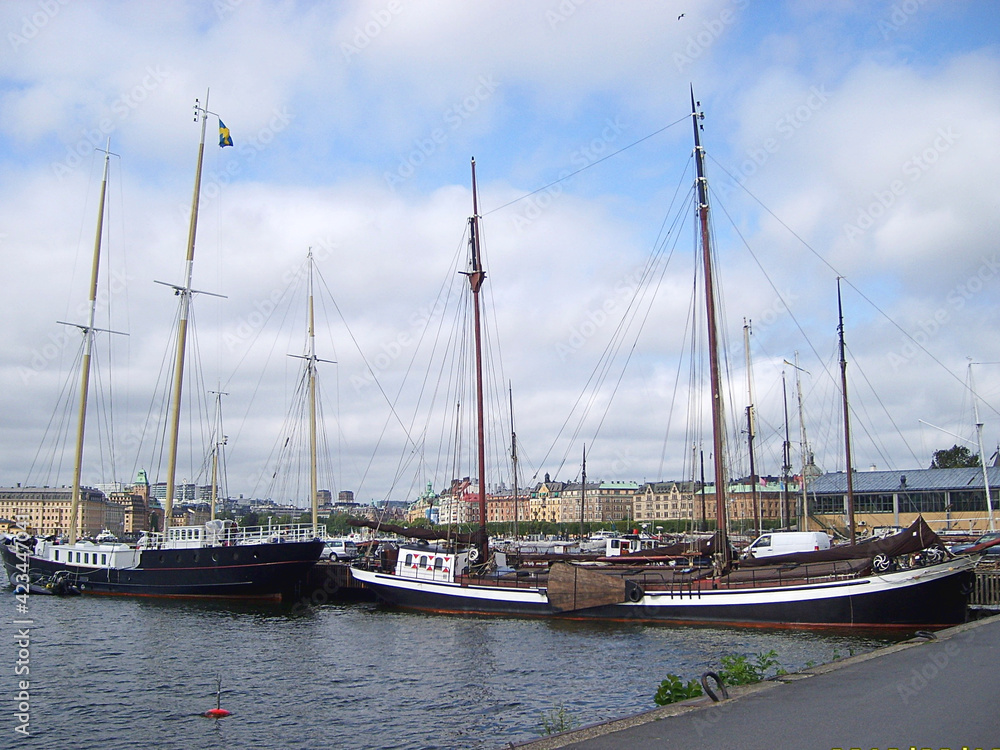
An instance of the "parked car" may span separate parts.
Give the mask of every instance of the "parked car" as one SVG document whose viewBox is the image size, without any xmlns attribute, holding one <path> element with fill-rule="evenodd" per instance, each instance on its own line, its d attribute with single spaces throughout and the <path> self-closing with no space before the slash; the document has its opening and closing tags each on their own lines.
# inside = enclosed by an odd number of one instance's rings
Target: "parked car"
<svg viewBox="0 0 1000 750">
<path fill-rule="evenodd" d="M 950 551 L 954 554 L 958 554 L 978 545 L 1000 539 L 1000 532 L 988 532 L 980 537 L 974 542 L 966 544 L 959 544 L 952 547 Z M 1000 558 L 1000 543 L 982 551 L 991 558 Z"/>
<path fill-rule="evenodd" d="M 358 555 L 358 551 L 355 541 L 348 539 L 327 539 L 321 557 L 327 559 L 334 561 L 347 561 L 355 559 Z"/>
</svg>

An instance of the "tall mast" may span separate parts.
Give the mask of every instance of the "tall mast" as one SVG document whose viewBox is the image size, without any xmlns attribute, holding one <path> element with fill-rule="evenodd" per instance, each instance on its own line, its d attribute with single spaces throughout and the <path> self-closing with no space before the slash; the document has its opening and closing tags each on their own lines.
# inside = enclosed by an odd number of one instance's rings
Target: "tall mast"
<svg viewBox="0 0 1000 750">
<path fill-rule="evenodd" d="M 308 336 L 309 352 L 307 364 L 309 391 L 310 419 L 309 425 L 310 447 L 310 486 L 312 530 L 315 537 L 318 533 L 318 487 L 317 464 L 317 434 L 316 411 L 316 369 L 313 284 L 313 256 L 311 246 L 308 251 Z"/>
<path fill-rule="evenodd" d="M 969 365 L 969 385 L 972 396 L 976 426 L 980 461 L 983 475 L 984 487 L 987 505 L 988 514 L 989 530 L 994 532 L 995 528 L 992 501 L 983 442 L 982 433 L 984 426 L 980 419 L 978 409 L 978 398 L 974 388 L 972 366 L 973 363 L 970 358 Z"/>
<path fill-rule="evenodd" d="M 219 456 L 221 449 L 227 442 L 227 437 L 223 434 L 222 421 L 222 412 L 221 399 L 223 395 L 228 395 L 228 393 L 220 391 L 210 391 L 210 393 L 216 396 L 217 405 L 216 412 L 216 427 L 212 455 L 211 500 L 210 519 L 215 521 L 216 515 L 216 507 L 218 496 L 218 472 Z"/>
<path fill-rule="evenodd" d="M 580 531 L 580 540 L 582 545 L 585 533 L 584 528 L 585 503 L 586 499 L 586 447 L 584 443 L 583 449 L 582 466 L 581 497 L 581 508 Z"/>
<path fill-rule="evenodd" d="M 488 541 L 486 511 L 485 439 L 481 331 L 481 309 L 479 295 L 485 276 L 481 261 L 477 186 L 476 179 L 475 158 L 471 159 L 472 180 L 473 216 L 469 218 L 471 261 L 471 266 L 467 274 L 473 295 L 477 412 L 477 435 L 479 486 L 480 542 L 480 562 L 485 563 L 488 558 Z"/>
<path fill-rule="evenodd" d="M 171 285 L 180 299 L 175 363 L 171 401 L 170 434 L 163 529 L 163 539 L 166 540 L 171 519 L 175 485 L 182 387 L 189 313 L 191 298 L 195 290 L 191 288 L 194 255 L 207 118 L 210 113 L 207 109 L 209 97 L 207 90 L 205 106 L 201 106 L 197 99 L 194 106 L 194 119 L 196 123 L 201 118 L 201 130 L 196 167 L 185 264 L 185 277 L 183 286 Z"/>
<path fill-rule="evenodd" d="M 517 459 L 516 438 L 516 432 L 514 428 L 514 417 L 512 393 L 512 386 L 509 382 L 509 392 L 511 423 L 511 447 L 512 463 L 513 485 L 514 517 L 513 532 L 515 541 L 518 539 L 518 512 L 519 508 L 518 495 Z"/>
<path fill-rule="evenodd" d="M 847 481 L 847 517 L 849 529 L 849 536 L 851 544 L 856 543 L 854 513 L 853 471 L 852 467 L 849 410 L 847 384 L 847 367 L 844 338 L 844 330 L 840 284 L 840 277 L 838 277 L 838 321 L 839 353 L 841 374 L 846 467 Z"/>
<path fill-rule="evenodd" d="M 751 358 L 749 340 L 751 329 L 750 322 L 744 319 L 744 338 L 747 378 L 748 402 L 747 409 L 748 449 L 751 491 L 752 509 L 757 531 L 762 528 L 762 522 L 759 496 L 758 496 L 754 446 L 755 434 L 755 414 Z"/>
<path fill-rule="evenodd" d="M 715 486 L 718 548 L 716 552 L 719 572 L 727 571 L 730 563 L 730 555 L 726 514 L 726 476 L 724 464 L 724 422 L 715 301 L 715 293 L 712 269 L 713 265 L 710 239 L 708 191 L 704 167 L 704 151 L 700 143 L 699 122 L 705 116 L 697 110 L 692 87 L 691 92 L 692 118 L 694 135 L 702 258 L 704 270 L 711 384 L 711 403 L 712 407 Z"/>
<path fill-rule="evenodd" d="M 798 364 L 798 354 L 797 350 L 794 354 L 794 367 L 796 371 L 796 379 L 797 399 L 800 427 L 800 441 L 802 468 L 801 485 L 801 513 L 796 515 L 800 521 L 799 530 L 804 531 L 808 530 L 808 499 L 806 477 L 806 467 L 810 460 L 803 409 L 803 400 L 800 374 L 802 370 Z"/>
<path fill-rule="evenodd" d="M 96 307 L 100 254 L 103 231 L 106 192 L 111 152 L 109 137 L 106 147 L 100 195 L 89 291 L 89 305 L 88 320 L 86 326 L 77 326 L 82 330 L 84 337 L 81 371 L 79 407 L 73 475 L 69 525 L 69 543 L 74 544 L 77 538 L 77 533 L 85 427 L 89 386 L 91 357 L 95 328 Z"/>
<path fill-rule="evenodd" d="M 783 445 L 782 481 L 781 522 L 783 528 L 787 528 L 790 524 L 791 513 L 789 491 L 789 474 L 791 470 L 791 460 L 790 455 L 791 447 L 789 431 L 787 389 L 785 372 L 783 369 L 782 376 L 783 410 L 785 434 Z"/>
<path fill-rule="evenodd" d="M 314 257 L 310 246 L 307 256 L 308 267 L 307 286 L 307 354 L 292 356 L 306 360 L 306 375 L 309 398 L 309 436 L 311 519 L 313 536 L 318 536 L 318 468 L 317 453 L 318 449 L 317 430 L 317 383 L 318 362 L 333 362 L 317 358 L 315 348 L 314 298 L 313 287 Z"/>
</svg>

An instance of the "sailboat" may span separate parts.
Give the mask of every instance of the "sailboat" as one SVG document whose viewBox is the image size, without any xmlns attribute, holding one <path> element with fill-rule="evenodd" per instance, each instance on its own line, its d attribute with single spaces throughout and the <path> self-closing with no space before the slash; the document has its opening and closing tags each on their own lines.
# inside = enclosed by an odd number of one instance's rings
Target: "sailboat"
<svg viewBox="0 0 1000 750">
<path fill-rule="evenodd" d="M 743 568 L 734 565 L 726 527 L 726 473 L 724 465 L 722 390 L 711 241 L 709 230 L 709 196 L 700 135 L 700 114 L 692 91 L 691 100 L 696 170 L 696 197 L 705 293 L 710 367 L 717 530 L 711 544 L 712 568 L 697 568 L 681 564 L 649 565 L 647 560 L 591 565 L 558 561 L 542 572 L 508 570 L 501 552 L 488 559 L 484 513 L 474 546 L 400 545 L 397 556 L 387 555 L 379 569 L 353 568 L 353 575 L 389 604 L 422 611 L 584 619 L 803 628 L 850 627 L 896 628 L 939 627 L 964 622 L 975 560 L 952 557 L 926 524 L 916 525 L 876 547 L 864 544 L 844 546 L 835 556 L 813 553 Z M 476 264 L 478 234 L 474 188 L 474 217 L 470 219 L 473 267 L 470 277 L 475 292 L 483 277 Z M 480 400 L 480 441 L 482 437 L 482 406 Z"/>
<path fill-rule="evenodd" d="M 135 546 L 119 543 L 96 543 L 76 538 L 89 357 L 85 355 L 68 545 L 52 538 L 36 539 L 23 532 L 0 547 L 4 565 L 12 585 L 57 579 L 83 594 L 204 599 L 259 599 L 278 600 L 296 594 L 310 568 L 317 562 L 324 546 L 313 525 L 239 528 L 233 520 L 212 520 L 202 525 L 174 527 L 170 525 L 174 490 L 188 314 L 193 293 L 191 283 L 206 128 L 208 95 L 204 107 L 195 102 L 195 121 L 202 120 L 183 285 L 171 285 L 180 299 L 180 306 L 170 420 L 171 426 L 163 532 L 146 532 Z M 100 250 L 101 225 L 107 177 L 106 157 L 91 287 L 91 315 L 84 352 L 89 353 Z"/>
</svg>

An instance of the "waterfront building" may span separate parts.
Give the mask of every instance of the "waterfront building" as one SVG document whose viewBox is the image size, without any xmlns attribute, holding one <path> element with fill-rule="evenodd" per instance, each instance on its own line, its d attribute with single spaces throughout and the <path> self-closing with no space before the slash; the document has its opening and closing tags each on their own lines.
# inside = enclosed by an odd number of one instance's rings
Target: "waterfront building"
<svg viewBox="0 0 1000 750">
<path fill-rule="evenodd" d="M 598 523 L 602 521 L 602 517 L 599 489 L 601 482 L 586 482 L 585 493 L 582 483 L 566 483 L 560 494 L 559 522 L 568 524 L 581 522 L 581 503 L 584 523 Z"/>
<path fill-rule="evenodd" d="M 691 482 L 667 481 L 663 482 L 647 482 L 636 489 L 634 496 L 634 520 L 638 522 L 651 522 L 659 520 L 694 520 L 704 518 L 703 497 L 699 490 L 701 486 Z"/>
<path fill-rule="evenodd" d="M 561 523 L 561 493 L 568 483 L 555 481 L 553 482 L 547 473 L 544 479 L 530 494 L 529 503 L 529 520 L 544 523 Z M 579 511 L 576 518 L 579 519 Z"/>
<path fill-rule="evenodd" d="M 854 509 L 856 532 L 863 533 L 866 529 L 885 526 L 907 526 L 920 514 L 935 531 L 958 531 L 976 534 L 989 529 L 989 511 L 981 467 L 893 471 L 853 472 Z M 822 474 L 807 485 L 810 519 L 827 528 L 847 534 L 847 478 L 844 472 Z M 986 467 L 995 520 L 1000 518 L 1000 466 Z"/>
<path fill-rule="evenodd" d="M 506 490 L 486 495 L 487 523 L 498 523 L 513 524 L 515 517 L 515 504 L 513 490 Z M 529 520 L 529 495 L 525 493 L 519 493 L 517 499 L 517 522 L 523 522 Z"/>
<path fill-rule="evenodd" d="M 451 486 L 440 494 L 439 501 L 439 523 L 453 525 L 479 523 L 478 486 L 468 477 L 452 480 Z"/>
<path fill-rule="evenodd" d="M 617 522 L 634 518 L 634 499 L 639 486 L 637 483 L 628 481 L 604 481 L 599 484 L 598 491 L 598 510 L 601 522 Z"/>
<path fill-rule="evenodd" d="M 44 536 L 68 533 L 72 492 L 71 487 L 15 487 L 11 488 L 0 488 L 0 517 L 12 519 L 28 532 Z M 81 487 L 77 523 L 77 535 L 82 538 L 93 537 L 106 529 L 117 535 L 123 533 L 125 510 L 121 504 L 109 502 L 101 492 L 93 488 Z"/>
</svg>

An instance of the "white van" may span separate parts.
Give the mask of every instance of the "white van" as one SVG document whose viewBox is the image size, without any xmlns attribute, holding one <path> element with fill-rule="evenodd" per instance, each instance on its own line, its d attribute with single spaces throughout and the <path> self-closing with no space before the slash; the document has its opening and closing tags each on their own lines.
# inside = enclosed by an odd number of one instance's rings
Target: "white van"
<svg viewBox="0 0 1000 750">
<path fill-rule="evenodd" d="M 830 538 L 825 532 L 771 532 L 760 536 L 749 545 L 743 553 L 743 557 L 761 558 L 787 554 L 822 550 L 830 548 Z"/>
<path fill-rule="evenodd" d="M 356 558 L 358 554 L 358 550 L 355 541 L 348 539 L 327 539 L 321 557 L 334 561 L 343 560 L 352 560 Z"/>
</svg>

